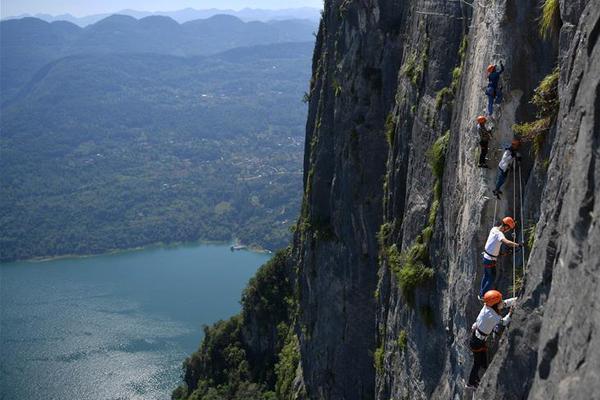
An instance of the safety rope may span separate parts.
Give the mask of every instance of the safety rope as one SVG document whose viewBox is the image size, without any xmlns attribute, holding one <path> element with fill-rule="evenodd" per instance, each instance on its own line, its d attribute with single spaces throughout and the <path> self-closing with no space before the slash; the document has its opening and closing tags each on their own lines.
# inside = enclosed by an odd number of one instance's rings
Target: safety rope
<svg viewBox="0 0 600 400">
<path fill-rule="evenodd" d="M 525 229 L 525 224 L 523 206 L 523 188 L 521 170 L 521 166 L 518 162 L 519 173 L 520 199 L 520 216 L 522 228 L 521 229 L 521 243 L 525 243 L 524 235 Z M 522 260 L 523 268 L 523 278 L 524 280 L 527 272 L 526 251 L 524 244 L 522 250 L 522 254 L 523 262 Z"/>
<path fill-rule="evenodd" d="M 512 270 L 513 274 L 513 296 L 511 297 L 516 297 L 516 250 L 517 249 L 513 248 L 513 266 Z M 515 160 L 513 160 L 513 171 L 515 171 L 513 174 L 513 213 L 516 214 L 516 172 L 516 168 L 514 168 Z M 516 232 L 513 231 L 513 241 L 516 241 Z"/>
<path fill-rule="evenodd" d="M 494 195 L 495 199 L 494 207 L 494 211 L 493 218 L 491 226 L 495 226 L 496 220 L 497 211 L 498 199 L 496 196 L 497 195 Z"/>
</svg>

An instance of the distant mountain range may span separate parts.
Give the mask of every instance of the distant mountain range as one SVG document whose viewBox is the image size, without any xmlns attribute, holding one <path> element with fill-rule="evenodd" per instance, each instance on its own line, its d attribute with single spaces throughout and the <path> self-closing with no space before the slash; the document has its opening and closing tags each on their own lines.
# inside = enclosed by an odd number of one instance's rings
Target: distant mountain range
<svg viewBox="0 0 600 400">
<path fill-rule="evenodd" d="M 232 15 L 244 21 L 264 21 L 294 19 L 306 19 L 315 22 L 319 21 L 320 17 L 320 9 L 305 7 L 303 8 L 295 8 L 275 10 L 257 9 L 246 8 L 238 11 L 229 9 L 210 9 L 200 10 L 189 8 L 173 11 L 155 12 L 141 11 L 126 9 L 120 11 L 116 13 L 110 13 L 98 14 L 80 17 L 76 17 L 70 14 L 55 15 L 43 14 L 25 14 L 3 18 L 3 20 L 18 19 L 29 17 L 34 17 L 48 22 L 63 21 L 67 21 L 82 27 L 95 23 L 113 14 L 126 15 L 139 19 L 150 16 L 164 16 L 169 17 L 180 23 L 183 23 L 198 19 L 204 19 L 221 14 Z"/>
<path fill-rule="evenodd" d="M 193 20 L 180 24 L 170 17 L 160 16 L 150 16 L 139 19 L 124 15 L 112 15 L 84 28 L 69 22 L 60 21 L 49 23 L 40 19 L 30 17 L 0 22 L 0 57 L 2 101 L 12 96 L 17 89 L 29 81 L 40 68 L 52 61 L 66 56 L 79 54 L 134 53 L 148 53 L 178 56 L 193 56 L 214 54 L 238 47 L 243 47 L 290 42 L 310 42 L 314 40 L 313 32 L 317 29 L 316 23 L 308 20 L 279 20 L 267 22 L 245 22 L 235 16 L 219 14 L 206 19 Z"/>
</svg>

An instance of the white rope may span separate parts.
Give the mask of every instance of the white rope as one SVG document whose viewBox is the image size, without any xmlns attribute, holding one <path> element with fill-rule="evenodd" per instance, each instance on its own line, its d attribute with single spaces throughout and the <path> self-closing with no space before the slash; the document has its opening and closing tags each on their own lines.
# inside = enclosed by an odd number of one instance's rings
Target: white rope
<svg viewBox="0 0 600 400">
<path fill-rule="evenodd" d="M 521 171 L 521 167 L 520 163 L 518 164 L 519 170 L 520 195 L 520 215 L 522 227 L 521 232 L 521 243 L 525 244 L 524 238 L 525 226 L 523 206 L 523 188 Z M 523 256 L 523 279 L 525 278 L 527 269 L 526 270 L 527 265 L 526 258 L 526 250 L 524 244 L 522 248 L 523 253 L 522 258 Z"/>
<path fill-rule="evenodd" d="M 516 297 L 516 248 L 513 248 L 513 296 L 511 297 Z M 513 168 L 514 173 L 513 174 L 513 215 L 516 215 L 516 168 Z M 513 241 L 516 241 L 516 232 L 513 231 Z M 516 162 L 514 160 L 513 162 L 513 167 Z"/>
</svg>

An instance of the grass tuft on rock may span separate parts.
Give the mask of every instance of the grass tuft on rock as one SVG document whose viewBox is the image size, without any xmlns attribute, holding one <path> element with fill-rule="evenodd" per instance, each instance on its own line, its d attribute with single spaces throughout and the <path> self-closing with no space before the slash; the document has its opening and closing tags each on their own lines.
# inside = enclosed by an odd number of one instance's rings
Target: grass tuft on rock
<svg viewBox="0 0 600 400">
<path fill-rule="evenodd" d="M 449 129 L 445 134 L 441 136 L 437 139 L 429 150 L 427 155 L 429 163 L 432 169 L 434 175 L 437 180 L 441 181 L 443 176 L 445 161 L 445 157 L 450 135 Z"/>
<path fill-rule="evenodd" d="M 383 370 L 384 351 L 383 344 L 382 344 L 375 350 L 374 355 L 374 366 L 377 373 L 381 373 Z"/>
<path fill-rule="evenodd" d="M 540 152 L 546 137 L 552 126 L 556 121 L 559 109 L 558 87 L 559 75 L 560 72 L 558 66 L 554 70 L 543 79 L 535 90 L 531 102 L 537 109 L 536 120 L 519 124 L 513 125 L 513 130 L 518 136 L 532 141 L 534 154 L 537 156 Z"/>
<path fill-rule="evenodd" d="M 542 13 L 539 22 L 539 34 L 543 39 L 547 39 L 558 32 L 562 23 L 560 15 L 560 9 L 559 0 L 544 0 L 541 7 Z"/>
<path fill-rule="evenodd" d="M 408 337 L 407 333 L 404 329 L 399 332 L 399 333 L 397 341 L 397 344 L 400 351 L 404 351 L 407 347 Z"/>
</svg>

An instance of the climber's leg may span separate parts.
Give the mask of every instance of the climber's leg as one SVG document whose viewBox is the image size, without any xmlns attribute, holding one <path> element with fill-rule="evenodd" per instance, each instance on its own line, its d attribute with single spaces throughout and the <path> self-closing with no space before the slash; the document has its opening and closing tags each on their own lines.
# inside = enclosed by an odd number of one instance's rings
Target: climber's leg
<svg viewBox="0 0 600 400">
<path fill-rule="evenodd" d="M 496 181 L 496 185 L 494 190 L 494 194 L 498 196 L 501 193 L 500 189 L 505 182 L 507 176 L 507 172 L 504 171 L 500 168 L 498 168 L 498 173 Z"/>
<path fill-rule="evenodd" d="M 480 153 L 479 162 L 478 166 L 481 167 L 487 168 L 486 158 L 488 150 L 488 142 L 486 141 L 480 141 Z"/>
<path fill-rule="evenodd" d="M 488 94 L 487 96 L 488 98 L 488 105 L 487 110 L 488 116 L 490 116 L 494 113 L 493 112 L 494 96 Z"/>
<path fill-rule="evenodd" d="M 484 271 L 480 287 L 479 297 L 482 298 L 487 291 L 493 289 L 495 279 L 496 275 L 496 268 L 495 270 L 496 263 L 495 261 L 487 260 L 484 256 L 483 263 Z"/>
</svg>

